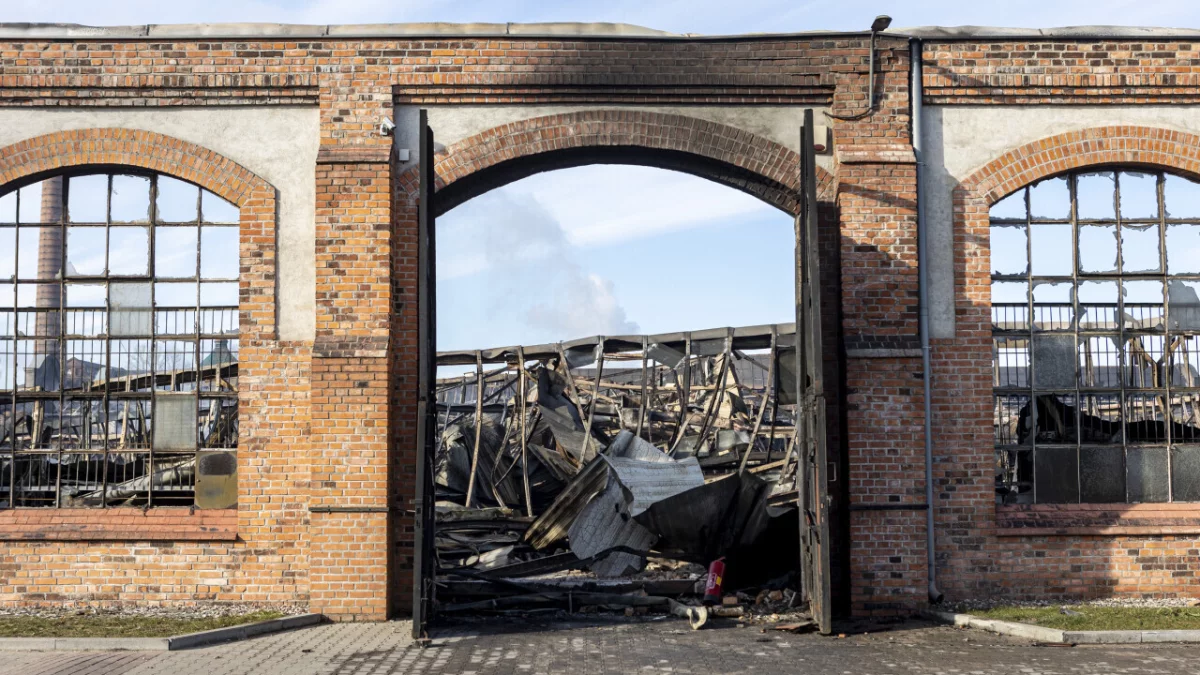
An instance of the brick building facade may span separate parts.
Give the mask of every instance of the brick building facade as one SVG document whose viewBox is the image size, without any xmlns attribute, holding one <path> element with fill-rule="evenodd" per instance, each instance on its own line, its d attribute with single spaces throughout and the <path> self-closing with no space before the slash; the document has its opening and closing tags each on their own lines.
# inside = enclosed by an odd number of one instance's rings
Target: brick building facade
<svg viewBox="0 0 1200 675">
<path fill-rule="evenodd" d="M 994 346 L 988 211 L 1008 194 L 1063 172 L 1128 168 L 1199 178 L 1200 34 L 1074 30 L 1048 34 L 930 29 L 878 34 L 810 34 L 697 38 L 602 26 L 151 26 L 114 29 L 0 25 L 0 194 L 14 194 L 50 176 L 138 171 L 185 180 L 239 208 L 236 507 L 75 507 L 59 492 L 53 508 L 15 505 L 0 510 L 0 604 L 187 603 L 240 600 L 298 602 L 340 620 L 376 620 L 407 611 L 412 590 L 417 396 L 417 110 L 424 107 L 438 143 L 435 164 L 441 212 L 496 186 L 545 169 L 604 161 L 678 168 L 748 192 L 787 212 L 797 212 L 800 114 L 812 107 L 829 130 L 830 150 L 819 156 L 824 307 L 835 533 L 834 589 L 855 613 L 894 613 L 927 603 L 925 443 L 919 310 L 918 245 L 928 246 L 937 585 L 949 600 L 995 595 L 1033 599 L 1195 594 L 1200 510 L 1179 487 L 1157 500 L 998 500 Z M 1180 477 L 1188 455 L 1164 443 Z M 7 419 L 17 421 L 24 394 L 17 392 Z M 928 219 L 928 242 L 917 241 L 921 213 Z M 385 117 L 396 122 L 394 136 L 378 132 Z"/>
</svg>

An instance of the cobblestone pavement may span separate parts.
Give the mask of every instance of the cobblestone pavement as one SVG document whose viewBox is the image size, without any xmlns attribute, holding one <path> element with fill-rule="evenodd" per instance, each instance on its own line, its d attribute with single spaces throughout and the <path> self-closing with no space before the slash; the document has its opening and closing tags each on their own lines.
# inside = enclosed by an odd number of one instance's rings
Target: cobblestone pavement
<svg viewBox="0 0 1200 675">
<path fill-rule="evenodd" d="M 864 626 L 846 626 L 846 638 L 767 632 L 734 624 L 693 632 L 680 619 L 538 623 L 514 620 L 463 623 L 438 629 L 430 646 L 423 649 L 408 643 L 408 623 L 326 625 L 234 644 L 170 653 L 0 653 L 0 673 L 28 675 L 261 675 L 422 674 L 502 675 L 636 673 L 722 674 L 726 673 L 868 675 L 1057 675 L 1088 674 L 1189 675 L 1200 671 L 1196 663 L 1200 647 L 1193 645 L 1053 647 L 972 631 L 914 623 L 885 627 L 863 634 Z"/>
</svg>

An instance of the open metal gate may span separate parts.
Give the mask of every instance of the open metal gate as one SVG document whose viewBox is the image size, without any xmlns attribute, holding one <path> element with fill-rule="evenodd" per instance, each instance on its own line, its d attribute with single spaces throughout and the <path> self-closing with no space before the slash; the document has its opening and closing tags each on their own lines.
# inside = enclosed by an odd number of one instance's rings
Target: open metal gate
<svg viewBox="0 0 1200 675">
<path fill-rule="evenodd" d="M 810 611 L 822 634 L 832 632 L 829 497 L 827 470 L 819 273 L 818 220 L 813 111 L 809 109 L 804 112 L 804 123 L 801 130 L 800 207 L 796 222 L 797 328 L 796 371 L 799 406 L 797 417 L 799 462 L 797 472 L 799 497 L 802 589 L 809 603 Z"/>
<path fill-rule="evenodd" d="M 434 464 L 436 417 L 435 383 L 436 379 L 435 219 L 432 201 L 435 190 L 435 175 L 433 165 L 434 135 L 427 122 L 427 113 L 424 109 L 419 111 L 418 270 L 418 333 L 419 359 L 417 425 L 415 444 L 417 448 L 417 480 L 415 502 L 414 581 L 412 614 L 414 639 L 425 639 L 434 596 Z"/>
</svg>

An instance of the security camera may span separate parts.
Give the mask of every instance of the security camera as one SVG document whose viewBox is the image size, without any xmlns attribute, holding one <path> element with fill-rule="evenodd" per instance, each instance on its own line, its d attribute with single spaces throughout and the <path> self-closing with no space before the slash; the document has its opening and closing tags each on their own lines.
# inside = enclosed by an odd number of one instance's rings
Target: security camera
<svg viewBox="0 0 1200 675">
<path fill-rule="evenodd" d="M 390 118 L 384 117 L 378 127 L 379 134 L 386 137 L 394 135 L 395 126 L 394 122 Z"/>
</svg>

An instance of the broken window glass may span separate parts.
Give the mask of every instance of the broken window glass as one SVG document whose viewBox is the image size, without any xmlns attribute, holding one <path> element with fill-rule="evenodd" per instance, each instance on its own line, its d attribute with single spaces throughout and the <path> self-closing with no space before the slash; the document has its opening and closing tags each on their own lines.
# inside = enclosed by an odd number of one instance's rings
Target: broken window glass
<svg viewBox="0 0 1200 675">
<path fill-rule="evenodd" d="M 1078 412 L 1079 436 L 1081 443 L 1090 444 L 1120 444 L 1124 443 L 1122 402 L 1120 394 L 1108 394 L 1104 395 L 1088 394 L 1081 397 L 1081 406 Z M 1068 415 L 1074 415 L 1076 411 L 1067 410 Z"/>
<path fill-rule="evenodd" d="M 1172 386 L 1176 388 L 1195 388 L 1200 387 L 1200 337 L 1192 335 L 1176 338 L 1172 343 L 1171 363 L 1172 367 Z M 1200 402 L 1185 398 L 1184 405 L 1186 409 L 1195 410 L 1195 405 Z"/>
<path fill-rule="evenodd" d="M 66 269 L 68 277 L 89 276 L 101 276 L 105 274 L 106 257 L 105 252 L 107 247 L 106 242 L 107 231 L 106 227 L 88 226 L 72 226 L 66 228 L 67 240 L 67 252 Z M 44 232 L 51 237 L 60 232 L 59 228 L 45 228 Z M 46 251 L 46 246 L 39 246 L 42 251 Z"/>
<path fill-rule="evenodd" d="M 1161 330 L 1164 326 L 1164 318 L 1165 309 L 1163 301 L 1163 281 L 1137 280 L 1122 282 L 1122 287 L 1125 323 L 1126 329 L 1141 330 Z"/>
<path fill-rule="evenodd" d="M 1121 260 L 1123 273 L 1157 272 L 1161 270 L 1160 241 L 1160 233 L 1158 225 L 1138 225 L 1124 224 L 1121 229 Z"/>
<path fill-rule="evenodd" d="M 155 275 L 162 278 L 194 278 L 197 272 L 198 228 L 183 226 L 160 226 L 155 229 Z"/>
<path fill-rule="evenodd" d="M 223 338 L 215 340 L 200 340 L 200 357 L 201 389 L 205 391 L 220 391 L 231 392 L 236 391 L 236 385 L 238 354 L 238 340 L 234 339 Z"/>
<path fill-rule="evenodd" d="M 108 193 L 109 179 L 107 175 L 87 175 L 69 178 L 68 185 L 69 197 L 67 201 L 67 213 L 69 221 L 73 223 L 108 223 Z"/>
<path fill-rule="evenodd" d="M 1165 370 L 1164 347 L 1164 337 L 1154 335 L 1140 335 L 1128 338 L 1124 355 L 1125 371 L 1124 379 L 1127 386 L 1135 388 L 1159 388 L 1165 386 L 1164 377 Z"/>
<path fill-rule="evenodd" d="M 1077 295 L 1080 315 L 1080 330 L 1116 330 L 1120 328 L 1117 319 L 1119 307 L 1119 290 L 1118 283 L 1114 280 L 1081 281 L 1078 286 Z"/>
<path fill-rule="evenodd" d="M 1167 284 L 1168 296 L 1168 308 L 1170 316 L 1170 326 L 1172 331 L 1181 331 L 1200 330 L 1200 280 L 1170 279 Z"/>
<path fill-rule="evenodd" d="M 63 232 L 60 226 L 22 226 L 17 229 L 17 268 L 18 278 L 22 280 L 56 280 L 61 278 L 63 246 Z M 103 268 L 103 247 L 101 247 L 101 271 Z"/>
<path fill-rule="evenodd" d="M 1157 394 L 1129 393 L 1126 397 L 1126 404 L 1124 418 L 1124 430 L 1126 443 L 1130 445 L 1165 444 L 1168 440 L 1168 431 L 1164 404 L 1164 397 Z"/>
<path fill-rule="evenodd" d="M 158 340 L 155 344 L 155 358 L 156 388 L 168 391 L 177 391 L 194 390 L 196 386 L 196 342 L 181 340 Z"/>
<path fill-rule="evenodd" d="M 112 179 L 111 202 L 111 222 L 118 223 L 148 222 L 150 218 L 150 190 L 151 182 L 149 177 L 128 175 L 114 175 Z"/>
<path fill-rule="evenodd" d="M 109 232 L 109 274 L 124 276 L 146 276 L 149 271 L 149 228 L 140 226 L 133 227 L 112 227 Z"/>
<path fill-rule="evenodd" d="M 1031 273 L 1036 276 L 1072 276 L 1074 267 L 1072 252 L 1074 248 L 1073 239 L 1073 227 L 1068 224 L 1034 224 L 1030 226 L 1031 232 Z"/>
<path fill-rule="evenodd" d="M 228 397 L 220 398 L 204 397 L 200 399 L 198 424 L 199 442 L 201 447 L 205 448 L 216 449 L 222 448 L 233 449 L 238 446 L 238 430 L 237 399 Z"/>
<path fill-rule="evenodd" d="M 1168 224 L 1166 230 L 1166 240 L 1167 270 L 1168 274 L 1200 274 L 1200 224 Z"/>
<path fill-rule="evenodd" d="M 1028 387 L 1029 356 L 1028 339 L 1023 337 L 1015 338 L 995 337 L 994 342 L 994 386 L 1003 388 Z"/>
<path fill-rule="evenodd" d="M 156 454 L 153 459 L 152 476 L 152 499 L 154 504 L 162 506 L 175 506 L 192 505 L 194 500 L 196 453 L 180 453 L 178 454 Z"/>
<path fill-rule="evenodd" d="M 1024 282 L 992 281 L 992 312 L 993 330 L 1029 330 L 1028 317 L 1029 311 L 1028 284 Z"/>
<path fill-rule="evenodd" d="M 237 224 L 239 220 L 239 207 L 204 189 L 201 205 L 201 214 L 203 223 Z"/>
<path fill-rule="evenodd" d="M 1039 182 L 1030 187 L 1030 214 L 1033 220 L 1066 220 L 1070 218 L 1071 203 L 1068 183 L 1065 177 L 1054 177 Z"/>
<path fill-rule="evenodd" d="M 1033 292 L 1034 329 L 1041 331 L 1056 331 L 1071 330 L 1073 326 L 1074 309 L 1072 301 L 1073 284 L 1069 282 L 1045 282 L 1034 284 Z"/>
<path fill-rule="evenodd" d="M 1182 177 L 1170 174 L 1164 174 L 1164 197 L 1166 217 L 1170 219 L 1179 219 L 1200 218 L 1200 185 L 1193 181 Z"/>
<path fill-rule="evenodd" d="M 1099 225 L 1081 225 L 1078 232 L 1079 240 L 1079 267 L 1081 273 L 1105 273 L 1116 272 L 1118 268 L 1118 252 L 1117 229 L 1115 224 L 1103 224 Z"/>
<path fill-rule="evenodd" d="M 1159 215 L 1158 192 L 1158 178 L 1156 174 L 1128 172 L 1122 172 L 1119 177 L 1120 212 L 1123 220 L 1140 219 L 1157 219 Z"/>
<path fill-rule="evenodd" d="M 66 288 L 66 292 L 65 333 L 69 336 L 101 336 L 107 332 L 107 288 L 102 284 L 68 284 Z"/>
<path fill-rule="evenodd" d="M 157 222 L 167 223 L 196 222 L 198 218 L 198 208 L 200 196 L 200 189 L 195 185 L 173 178 L 165 176 L 159 176 L 157 180 L 156 217 Z"/>
<path fill-rule="evenodd" d="M 152 421 L 152 401 L 148 399 L 134 399 L 122 398 L 114 401 L 111 405 L 110 418 L 112 433 L 115 437 L 112 448 L 116 450 L 126 450 L 147 449 L 151 448 Z M 117 478 L 128 480 L 128 474 Z"/>
<path fill-rule="evenodd" d="M 1097 172 L 1077 175 L 1076 187 L 1077 219 L 1082 220 L 1115 220 L 1115 174 L 1111 172 Z"/>
<path fill-rule="evenodd" d="M 994 220 L 1018 220 L 1024 222 L 1027 220 L 1026 198 L 1026 190 L 1022 189 L 1003 198 L 994 204 L 990 210 L 990 217 Z"/>
<path fill-rule="evenodd" d="M 994 420 L 996 439 L 996 444 L 1001 445 L 1030 444 L 1033 435 L 1029 433 L 1031 421 L 1030 396 L 1025 394 L 1006 394 L 998 394 L 995 399 Z"/>
<path fill-rule="evenodd" d="M 1121 353 L 1118 347 L 1121 340 L 1120 335 L 1100 335 L 1098 336 L 1080 336 L 1079 341 L 1079 387 L 1084 388 L 1119 388 L 1121 384 Z"/>
<path fill-rule="evenodd" d="M 202 279 L 237 279 L 239 275 L 239 251 L 238 228 L 234 227 L 202 227 L 201 232 L 201 250 L 200 275 Z"/>
<path fill-rule="evenodd" d="M 992 266 L 992 274 L 999 275 L 1025 275 L 1028 270 L 1028 241 L 1025 225 L 999 225 L 993 224 L 990 229 L 990 246 Z"/>
</svg>

